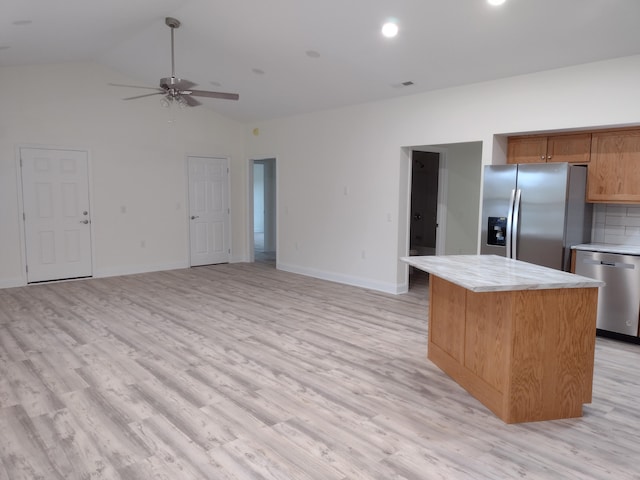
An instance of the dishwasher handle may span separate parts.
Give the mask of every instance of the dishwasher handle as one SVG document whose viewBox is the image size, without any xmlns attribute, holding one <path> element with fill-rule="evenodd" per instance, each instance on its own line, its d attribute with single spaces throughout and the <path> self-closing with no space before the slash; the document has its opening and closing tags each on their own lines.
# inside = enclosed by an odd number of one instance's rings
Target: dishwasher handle
<svg viewBox="0 0 640 480">
<path fill-rule="evenodd" d="M 635 269 L 635 265 L 627 263 L 606 261 L 602 260 L 584 259 L 583 263 L 592 265 L 596 265 L 609 267 L 618 268 Z"/>
</svg>

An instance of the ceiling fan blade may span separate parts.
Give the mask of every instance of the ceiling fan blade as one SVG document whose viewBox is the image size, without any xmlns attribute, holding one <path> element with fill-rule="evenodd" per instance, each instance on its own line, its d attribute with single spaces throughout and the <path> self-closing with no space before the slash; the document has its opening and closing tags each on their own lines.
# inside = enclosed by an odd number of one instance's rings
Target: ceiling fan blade
<svg viewBox="0 0 640 480">
<path fill-rule="evenodd" d="M 123 84 L 113 83 L 109 83 L 107 84 L 111 86 L 124 87 L 133 88 L 148 89 L 157 90 L 157 87 L 138 86 L 134 85 Z"/>
<path fill-rule="evenodd" d="M 157 91 L 157 92 L 141 95 L 131 97 L 123 98 L 123 100 L 131 100 L 135 99 L 142 98 L 155 95 L 163 94 L 166 92 L 162 91 Z"/>
<path fill-rule="evenodd" d="M 203 104 L 197 100 L 189 95 L 181 95 L 181 98 L 185 101 L 187 105 L 192 106 L 197 106 Z"/>
<path fill-rule="evenodd" d="M 160 80 L 160 87 L 166 89 L 173 88 L 177 90 L 187 90 L 196 85 L 195 83 L 188 80 L 171 77 L 165 77 Z"/>
<path fill-rule="evenodd" d="M 171 77 L 160 78 L 159 87 L 151 87 L 112 83 L 108 84 L 114 86 L 132 88 L 138 88 L 150 90 L 154 90 L 156 92 L 124 98 L 123 100 L 130 100 L 157 95 L 165 95 L 164 103 L 170 103 L 176 102 L 183 106 L 197 106 L 203 104 L 194 98 L 196 96 L 222 99 L 235 100 L 239 100 L 239 95 L 234 93 L 229 93 L 198 90 L 191 89 L 198 84 L 185 79 L 176 78 L 175 73 L 174 38 L 174 30 L 180 27 L 180 21 L 171 17 L 165 17 L 165 24 L 170 27 L 171 33 Z"/>
<path fill-rule="evenodd" d="M 234 93 L 214 92 L 210 91 L 196 90 L 190 90 L 190 95 L 197 96 L 215 98 L 233 100 L 239 100 L 239 95 Z"/>
</svg>

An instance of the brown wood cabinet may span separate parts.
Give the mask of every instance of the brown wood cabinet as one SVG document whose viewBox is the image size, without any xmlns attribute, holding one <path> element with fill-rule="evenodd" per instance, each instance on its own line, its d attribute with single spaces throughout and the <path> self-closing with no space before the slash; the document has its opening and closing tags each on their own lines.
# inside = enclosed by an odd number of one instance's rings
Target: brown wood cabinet
<svg viewBox="0 0 640 480">
<path fill-rule="evenodd" d="M 580 133 L 576 134 L 557 135 L 549 136 L 543 135 L 515 137 L 509 137 L 508 143 L 507 164 L 529 163 L 562 162 L 577 163 L 589 163 L 590 159 L 591 143 L 591 133 Z"/>
<path fill-rule="evenodd" d="M 595 344 L 597 288 L 568 288 L 564 289 L 473 292 L 432 274 L 430 278 L 429 333 L 428 358 L 507 423 L 547 420 L 582 416 L 582 403 L 591 403 Z"/>
<path fill-rule="evenodd" d="M 507 164 L 532 163 L 542 163 L 546 162 L 547 136 L 536 136 L 534 137 L 510 137 L 508 140 Z"/>
<path fill-rule="evenodd" d="M 640 203 L 640 129 L 598 132 L 592 133 L 591 160 L 588 169 L 587 201 L 591 202 L 614 203 Z"/>
</svg>

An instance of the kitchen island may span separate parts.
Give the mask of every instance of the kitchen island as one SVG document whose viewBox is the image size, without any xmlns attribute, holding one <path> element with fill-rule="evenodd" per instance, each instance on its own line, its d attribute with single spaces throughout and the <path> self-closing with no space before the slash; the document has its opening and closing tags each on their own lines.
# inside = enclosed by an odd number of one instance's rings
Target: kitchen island
<svg viewBox="0 0 640 480">
<path fill-rule="evenodd" d="M 577 417 L 582 416 L 582 404 L 591 402 L 594 358 L 598 288 L 603 282 L 540 266 L 492 255 L 456 255 L 452 256 L 407 257 L 400 259 L 416 268 L 430 273 L 429 286 L 429 307 L 428 358 L 505 422 L 510 423 Z"/>
</svg>

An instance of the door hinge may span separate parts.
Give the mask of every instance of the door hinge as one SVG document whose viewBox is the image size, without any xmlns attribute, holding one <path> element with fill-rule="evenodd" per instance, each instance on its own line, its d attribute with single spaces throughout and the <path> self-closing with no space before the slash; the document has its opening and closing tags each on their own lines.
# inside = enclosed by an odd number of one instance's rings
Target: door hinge
<svg viewBox="0 0 640 480">
<path fill-rule="evenodd" d="M 228 251 L 229 255 L 231 252 L 231 251 L 229 248 Z"/>
<path fill-rule="evenodd" d="M 26 215 L 24 211 L 23 214 L 23 221 L 26 221 Z"/>
<path fill-rule="evenodd" d="M 28 265 L 25 265 L 26 273 L 28 273 Z"/>
<path fill-rule="evenodd" d="M 230 214 L 230 208 L 228 208 L 228 214 Z"/>
<path fill-rule="evenodd" d="M 23 165 L 23 161 L 21 156 L 20 158 L 20 165 L 21 169 Z"/>
</svg>

